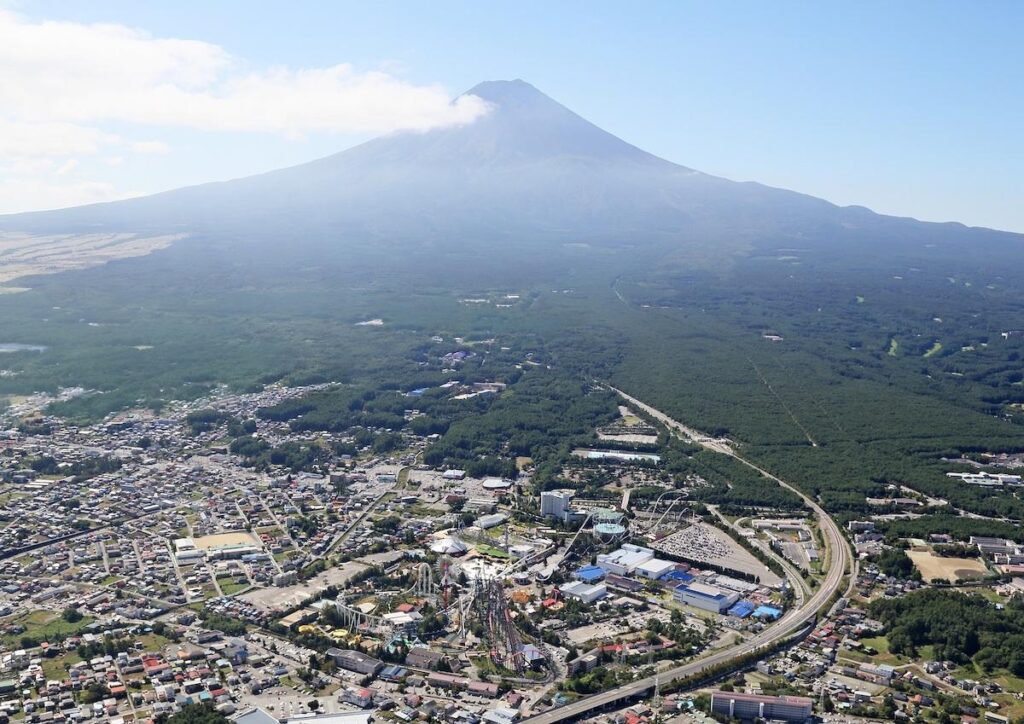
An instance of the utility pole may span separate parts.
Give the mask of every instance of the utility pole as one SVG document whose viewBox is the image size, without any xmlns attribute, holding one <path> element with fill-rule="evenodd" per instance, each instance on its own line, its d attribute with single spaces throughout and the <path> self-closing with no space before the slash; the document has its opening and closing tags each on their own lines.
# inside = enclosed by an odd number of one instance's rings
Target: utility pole
<svg viewBox="0 0 1024 724">
<path fill-rule="evenodd" d="M 654 696 L 652 702 L 653 716 L 655 722 L 660 721 L 661 717 L 662 702 L 660 688 L 660 674 L 655 674 L 655 683 Z"/>
</svg>

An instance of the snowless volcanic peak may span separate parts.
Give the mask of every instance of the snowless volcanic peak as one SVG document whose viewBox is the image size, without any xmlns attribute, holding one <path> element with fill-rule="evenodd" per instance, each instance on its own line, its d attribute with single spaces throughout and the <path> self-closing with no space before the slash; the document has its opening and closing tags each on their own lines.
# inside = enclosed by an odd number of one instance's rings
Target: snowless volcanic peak
<svg viewBox="0 0 1024 724">
<path fill-rule="evenodd" d="M 1020 236 L 883 216 L 858 207 L 840 207 L 804 194 L 712 176 L 654 156 L 602 130 L 522 80 L 484 82 L 467 91 L 487 102 L 489 111 L 470 123 L 423 132 L 396 132 L 312 162 L 251 177 L 181 189 L 147 197 L 58 211 L 0 217 L 0 231 L 36 234 L 129 233 L 145 238 L 182 233 L 192 242 L 258 246 L 271 254 L 277 249 L 346 253 L 357 262 L 387 247 L 391 260 L 404 258 L 397 252 L 489 253 L 497 247 L 531 265 L 554 248 L 628 247 L 633 258 L 656 264 L 667 258 L 731 259 L 759 248 L 798 247 L 830 254 L 852 250 L 887 255 L 900 250 L 917 254 L 924 243 L 956 253 L 964 243 L 1020 244 Z"/>
</svg>

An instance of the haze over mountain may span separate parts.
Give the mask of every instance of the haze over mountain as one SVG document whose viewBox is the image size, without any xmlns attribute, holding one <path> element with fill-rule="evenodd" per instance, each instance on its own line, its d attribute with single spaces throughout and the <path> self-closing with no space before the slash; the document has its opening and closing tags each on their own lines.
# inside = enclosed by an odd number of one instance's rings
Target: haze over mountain
<svg viewBox="0 0 1024 724">
<path fill-rule="evenodd" d="M 858 206 L 842 208 L 804 194 L 719 178 L 658 158 L 598 128 L 521 80 L 484 82 L 467 92 L 488 101 L 491 112 L 471 124 L 423 132 L 406 132 L 382 137 L 317 161 L 256 176 L 186 188 L 147 197 L 64 210 L 0 217 L 0 231 L 51 233 L 115 231 L 142 234 L 186 233 L 200 239 L 294 248 L 305 243 L 336 248 L 351 244 L 396 245 L 412 251 L 441 248 L 481 251 L 498 242 L 550 252 L 553 244 L 641 247 L 657 256 L 701 251 L 728 254 L 792 247 L 862 253 L 906 253 L 913 257 L 959 252 L 977 245 L 1016 253 L 1024 236 L 878 215 Z"/>
</svg>

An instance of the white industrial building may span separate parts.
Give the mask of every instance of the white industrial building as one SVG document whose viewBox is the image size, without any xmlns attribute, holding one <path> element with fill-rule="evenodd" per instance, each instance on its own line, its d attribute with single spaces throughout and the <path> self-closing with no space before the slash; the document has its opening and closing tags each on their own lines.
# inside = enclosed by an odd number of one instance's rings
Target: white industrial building
<svg viewBox="0 0 1024 724">
<path fill-rule="evenodd" d="M 603 598 L 607 595 L 607 587 L 602 583 L 593 585 L 584 583 L 581 581 L 574 581 L 558 587 L 563 595 L 568 598 L 572 598 L 588 604 L 593 603 Z"/>
<path fill-rule="evenodd" d="M 444 555 L 460 556 L 468 552 L 469 548 L 464 542 L 453 536 L 448 536 L 440 539 L 429 546 L 432 552 Z"/>
<path fill-rule="evenodd" d="M 660 579 L 675 569 L 675 562 L 654 558 L 652 558 L 636 566 L 635 570 L 635 574 L 649 579 L 656 580 Z"/>
<path fill-rule="evenodd" d="M 625 544 L 612 553 L 598 555 L 596 561 L 597 565 L 607 572 L 621 576 L 630 575 L 643 563 L 654 558 L 654 550 L 631 544 Z"/>
<path fill-rule="evenodd" d="M 498 526 L 506 522 L 509 517 L 503 513 L 495 513 L 480 517 L 473 523 L 478 527 L 485 530 Z"/>
<path fill-rule="evenodd" d="M 789 722 L 805 722 L 811 719 L 813 708 L 813 700 L 805 697 L 787 696 L 771 696 L 715 691 L 712 695 L 712 713 L 731 719 L 750 720 L 775 720 Z"/>
</svg>

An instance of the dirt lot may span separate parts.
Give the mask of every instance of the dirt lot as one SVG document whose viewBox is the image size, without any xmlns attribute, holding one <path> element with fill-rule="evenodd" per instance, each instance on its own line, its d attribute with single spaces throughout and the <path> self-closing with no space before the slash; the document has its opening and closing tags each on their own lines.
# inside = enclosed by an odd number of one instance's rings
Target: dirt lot
<svg viewBox="0 0 1024 724">
<path fill-rule="evenodd" d="M 609 440 L 618 442 L 644 444 L 651 445 L 656 444 L 658 440 L 657 435 L 633 434 L 627 433 L 619 434 L 598 432 L 598 438 L 601 440 Z"/>
<path fill-rule="evenodd" d="M 987 568 L 981 560 L 973 558 L 963 558 L 941 557 L 936 555 L 930 550 L 910 550 L 906 552 L 920 572 L 925 582 L 938 578 L 954 582 L 960 579 L 982 578 L 988 573 Z"/>
<path fill-rule="evenodd" d="M 230 547 L 252 545 L 258 546 L 260 543 L 252 534 L 244 532 L 239 532 L 235 533 L 223 533 L 193 538 L 196 548 L 203 550 L 216 549 Z"/>
</svg>

